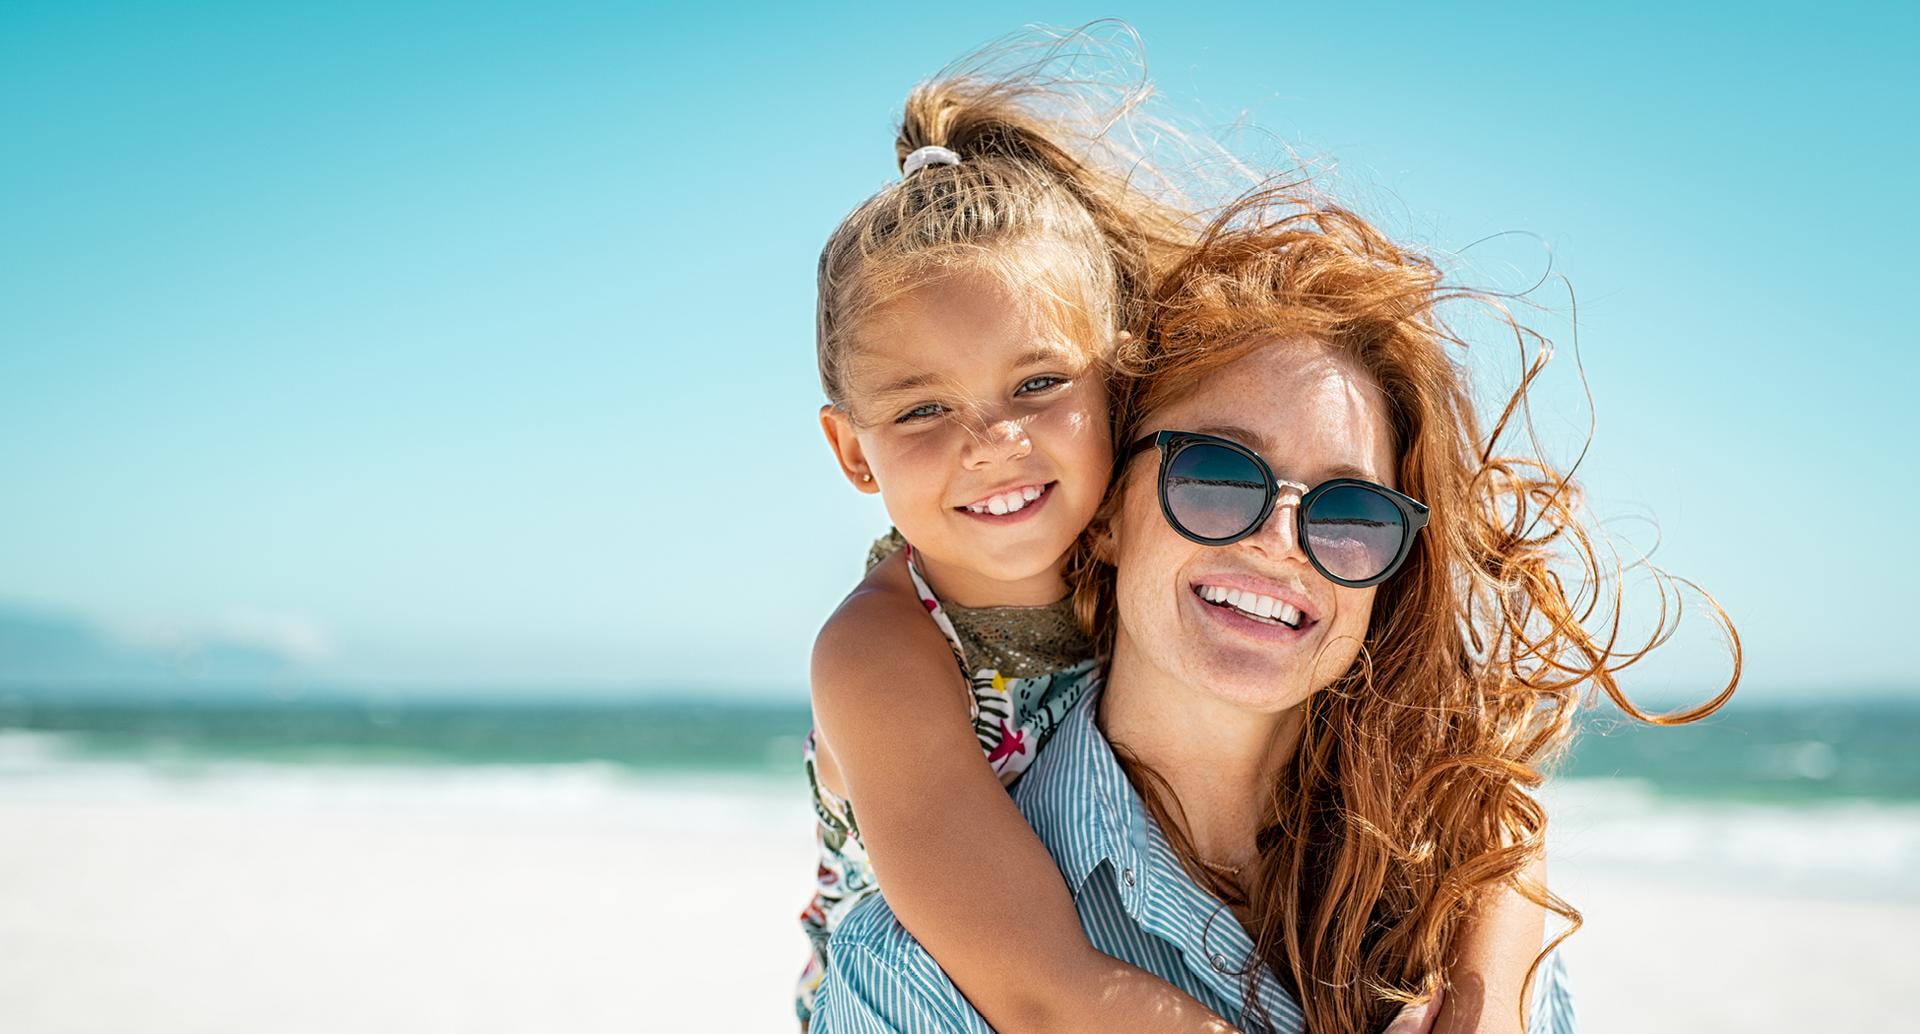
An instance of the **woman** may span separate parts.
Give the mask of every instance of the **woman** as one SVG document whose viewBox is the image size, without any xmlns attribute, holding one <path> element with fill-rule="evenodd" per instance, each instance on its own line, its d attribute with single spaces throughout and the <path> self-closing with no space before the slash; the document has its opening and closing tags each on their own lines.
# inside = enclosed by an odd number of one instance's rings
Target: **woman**
<svg viewBox="0 0 1920 1034">
<path fill-rule="evenodd" d="M 1498 457 L 1496 449 L 1527 388 L 1524 381 L 1489 434 L 1482 435 L 1436 306 L 1453 298 L 1432 265 L 1340 209 L 1303 208 L 1272 191 L 1234 205 L 1158 290 L 1149 324 L 1123 362 L 1120 474 L 1088 533 L 1093 557 L 1078 570 L 1079 598 L 1103 637 L 1106 685 L 1073 713 L 1015 795 L 1059 864 L 1096 947 L 1166 978 L 1246 1030 L 1372 1031 L 1446 984 L 1438 1030 L 1464 1030 L 1571 1029 L 1559 965 L 1541 948 L 1545 908 L 1578 923 L 1578 914 L 1543 887 L 1545 813 L 1528 792 L 1569 737 L 1578 691 L 1592 684 L 1637 718 L 1671 724 L 1712 713 L 1734 688 L 1684 715 L 1648 717 L 1621 695 L 1612 674 L 1648 650 L 1616 648 L 1617 612 L 1591 628 L 1600 570 L 1566 479 L 1541 461 Z M 835 938 L 820 1030 L 985 1029 L 962 997 L 876 900 L 850 916 Z"/>
</svg>

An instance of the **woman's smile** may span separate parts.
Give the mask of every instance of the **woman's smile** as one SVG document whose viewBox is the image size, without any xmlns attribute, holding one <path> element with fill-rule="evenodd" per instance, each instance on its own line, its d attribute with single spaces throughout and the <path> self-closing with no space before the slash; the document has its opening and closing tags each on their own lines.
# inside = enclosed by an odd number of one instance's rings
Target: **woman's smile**
<svg viewBox="0 0 1920 1034">
<path fill-rule="evenodd" d="M 1316 617 L 1317 608 L 1304 594 L 1272 580 L 1250 575 L 1221 573 L 1201 576 L 1189 581 L 1189 592 L 1230 627 L 1261 631 L 1264 639 L 1276 634 L 1275 628 L 1302 637 L 1318 623 Z"/>
</svg>

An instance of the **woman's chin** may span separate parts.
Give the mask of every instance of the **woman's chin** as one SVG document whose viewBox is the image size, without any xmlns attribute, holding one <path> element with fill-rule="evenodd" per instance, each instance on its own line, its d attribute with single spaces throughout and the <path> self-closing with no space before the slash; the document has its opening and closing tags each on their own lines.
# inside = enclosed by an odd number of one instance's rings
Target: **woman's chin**
<svg viewBox="0 0 1920 1034">
<path fill-rule="evenodd" d="M 1264 713 L 1283 711 L 1300 704 L 1309 693 L 1308 664 L 1304 658 L 1297 661 L 1281 658 L 1240 645 L 1189 641 L 1180 669 L 1184 669 L 1181 680 L 1196 694 L 1249 711 Z"/>
<path fill-rule="evenodd" d="M 1291 709 L 1302 703 L 1310 693 L 1299 671 L 1275 671 L 1269 667 L 1253 665 L 1237 665 L 1224 660 L 1213 665 L 1214 675 L 1196 684 L 1196 689 L 1218 701 L 1253 713 L 1276 713 Z"/>
</svg>

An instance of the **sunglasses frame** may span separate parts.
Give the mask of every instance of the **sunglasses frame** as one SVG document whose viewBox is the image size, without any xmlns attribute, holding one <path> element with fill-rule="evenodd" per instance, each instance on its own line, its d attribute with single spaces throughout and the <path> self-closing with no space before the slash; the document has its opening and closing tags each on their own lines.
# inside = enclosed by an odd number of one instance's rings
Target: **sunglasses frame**
<svg viewBox="0 0 1920 1034">
<path fill-rule="evenodd" d="M 1208 546 L 1226 546 L 1257 533 L 1271 517 L 1282 486 L 1299 491 L 1301 498 L 1296 510 L 1296 536 L 1304 555 L 1320 574 L 1336 584 L 1352 588 L 1363 588 L 1380 584 L 1396 573 L 1410 554 L 1418 532 L 1428 524 L 1429 508 L 1423 503 L 1386 486 L 1362 479 L 1344 477 L 1331 479 L 1310 488 L 1299 482 L 1276 478 L 1267 462 L 1253 449 L 1230 439 L 1198 432 L 1163 430 L 1141 437 L 1128 448 L 1126 461 L 1149 448 L 1159 448 L 1161 457 L 1156 485 L 1163 515 L 1174 530 L 1191 541 Z M 1168 475 L 1173 461 L 1187 445 L 1208 444 L 1226 448 L 1251 460 L 1264 480 L 1265 499 L 1257 517 L 1242 531 L 1224 538 L 1207 538 L 1191 532 L 1174 514 L 1168 496 Z M 1343 579 L 1327 570 L 1315 555 L 1306 531 L 1307 515 L 1315 502 L 1334 487 L 1356 486 L 1378 492 L 1399 510 L 1408 529 L 1395 556 L 1379 575 L 1364 580 Z"/>
</svg>

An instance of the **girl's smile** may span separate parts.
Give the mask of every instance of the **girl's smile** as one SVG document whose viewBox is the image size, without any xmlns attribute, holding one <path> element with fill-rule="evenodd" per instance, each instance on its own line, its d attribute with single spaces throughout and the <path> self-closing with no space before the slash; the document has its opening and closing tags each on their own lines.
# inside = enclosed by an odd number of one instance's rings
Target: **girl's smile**
<svg viewBox="0 0 1920 1034">
<path fill-rule="evenodd" d="M 1030 483 L 992 492 L 975 502 L 954 509 L 971 517 L 990 523 L 1013 523 L 1033 517 L 1045 503 L 1057 481 L 1049 481 L 1041 484 Z"/>
</svg>

